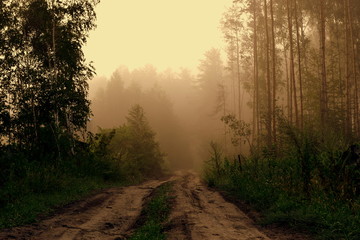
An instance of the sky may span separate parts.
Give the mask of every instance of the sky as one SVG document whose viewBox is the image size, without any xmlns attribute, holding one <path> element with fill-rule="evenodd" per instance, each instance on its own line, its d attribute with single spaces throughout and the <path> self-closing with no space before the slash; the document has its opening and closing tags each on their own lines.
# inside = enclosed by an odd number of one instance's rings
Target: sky
<svg viewBox="0 0 360 240">
<path fill-rule="evenodd" d="M 127 66 L 131 69 L 141 67 L 147 64 L 152 64 L 160 71 L 170 68 L 176 70 L 182 67 L 195 70 L 205 52 L 213 47 L 223 49 L 224 44 L 220 28 L 220 20 L 227 7 L 231 5 L 232 0 L 102 0 L 96 8 L 97 18 L 97 28 L 90 32 L 89 38 L 84 50 L 86 61 L 92 61 L 98 76 L 104 76 L 109 77 L 115 69 L 121 65 Z"/>
</svg>

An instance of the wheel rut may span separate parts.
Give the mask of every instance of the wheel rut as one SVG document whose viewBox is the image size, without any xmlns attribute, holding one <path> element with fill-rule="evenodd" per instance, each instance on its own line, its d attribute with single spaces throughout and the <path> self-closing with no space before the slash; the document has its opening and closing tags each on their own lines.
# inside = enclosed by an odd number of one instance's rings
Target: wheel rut
<svg viewBox="0 0 360 240">
<path fill-rule="evenodd" d="M 76 202 L 65 207 L 55 215 L 43 220 L 39 223 L 0 231 L 0 239 L 5 240 L 11 239 L 42 240 L 73 240 L 102 239 L 106 240 L 125 239 L 141 212 L 144 199 L 151 194 L 154 189 L 167 181 L 152 180 L 137 186 L 132 186 L 120 188 L 112 188 L 81 201 Z"/>
<path fill-rule="evenodd" d="M 195 173 L 188 172 L 186 173 L 178 173 L 177 181 L 174 186 L 174 194 L 176 197 L 174 206 L 169 218 L 170 229 L 167 230 L 168 239 L 175 240 L 202 240 L 206 239 L 217 240 L 236 240 L 245 239 L 250 240 L 261 239 L 266 240 L 270 239 L 266 235 L 259 231 L 253 221 L 234 205 L 225 201 L 219 193 L 209 190 Z"/>
<path fill-rule="evenodd" d="M 253 221 L 234 205 L 228 202 L 217 192 L 208 189 L 194 172 L 177 172 L 174 176 L 164 181 L 154 180 L 146 182 L 141 185 L 109 189 L 81 201 L 70 204 L 54 215 L 35 224 L 0 231 L 0 239 L 6 240 L 10 239 L 43 240 L 87 240 L 91 239 L 110 240 L 123 240 L 128 238 L 136 227 L 136 222 L 139 220 L 144 203 L 154 190 L 162 184 L 172 181 L 174 200 L 170 215 L 166 223 L 164 223 L 163 230 L 169 240 L 239 240 L 243 239 L 250 240 L 260 239 L 265 240 L 270 239 L 256 227 Z"/>
</svg>

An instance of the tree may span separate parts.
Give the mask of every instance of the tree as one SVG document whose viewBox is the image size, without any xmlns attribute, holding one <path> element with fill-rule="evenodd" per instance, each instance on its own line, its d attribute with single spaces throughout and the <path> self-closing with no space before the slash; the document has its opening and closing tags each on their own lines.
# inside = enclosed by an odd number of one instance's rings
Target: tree
<svg viewBox="0 0 360 240">
<path fill-rule="evenodd" d="M 242 104 L 241 85 L 241 80 L 240 76 L 241 64 L 240 65 L 241 59 L 240 60 L 241 52 L 240 46 L 241 42 L 241 33 L 244 28 L 241 20 L 243 4 L 238 1 L 234 1 L 233 5 L 228 9 L 223 18 L 221 22 L 223 34 L 228 45 L 228 50 L 229 68 L 233 83 L 233 93 L 234 107 L 233 111 L 238 113 L 238 118 L 241 119 Z M 235 79 L 237 83 L 237 98 L 236 100 L 235 87 Z M 239 107 L 236 109 L 236 105 Z"/>
<path fill-rule="evenodd" d="M 218 89 L 218 85 L 222 83 L 223 75 L 223 66 L 222 61 L 220 55 L 220 51 L 216 49 L 211 49 L 205 53 L 205 58 L 201 61 L 199 67 L 198 65 L 199 72 L 197 80 L 197 83 L 202 94 L 203 100 L 203 106 L 206 110 L 208 114 L 213 114 L 215 109 L 217 97 L 216 99 Z"/>
<path fill-rule="evenodd" d="M 298 3 L 297 5 L 298 0 L 295 0 L 294 3 L 295 21 L 296 35 L 297 47 L 298 67 L 298 73 L 300 97 L 300 127 L 302 130 L 303 126 L 304 111 L 303 102 L 303 93 L 302 66 L 302 61 L 300 41 L 300 35 L 298 11 Z"/>
<path fill-rule="evenodd" d="M 319 25 L 320 45 L 320 53 L 321 59 L 320 57 L 321 67 L 321 81 L 320 102 L 320 106 L 321 122 L 322 126 L 324 126 L 326 122 L 328 115 L 328 102 L 327 83 L 326 62 L 326 41 L 325 20 L 325 12 L 326 0 L 320 0 L 320 4 L 319 9 L 320 7 Z"/>
<path fill-rule="evenodd" d="M 130 153 L 130 157 L 132 161 L 135 161 L 136 165 L 140 168 L 140 172 L 145 174 L 147 176 L 156 176 L 162 172 L 163 156 L 162 152 L 160 150 L 159 143 L 155 139 L 155 134 L 151 128 L 147 119 L 144 112 L 143 108 L 139 105 L 133 105 L 129 111 L 129 114 L 127 118 L 127 125 L 129 129 L 130 137 L 128 146 Z"/>
<path fill-rule="evenodd" d="M 290 58 L 290 96 L 293 96 L 293 100 L 295 112 L 295 120 L 296 126 L 299 126 L 298 105 L 297 98 L 296 80 L 295 77 L 295 68 L 294 57 L 293 36 L 293 27 L 292 18 L 293 20 L 292 11 L 292 1 L 288 0 L 287 1 L 287 9 L 288 29 L 289 38 Z"/>
<path fill-rule="evenodd" d="M 259 133 L 260 126 L 260 122 L 259 97 L 259 77 L 258 56 L 258 49 L 257 20 L 257 0 L 253 0 L 253 59 L 254 71 L 253 75 L 254 79 L 254 103 L 253 112 L 254 110 L 253 116 L 254 114 L 253 121 L 253 135 Z"/>
<path fill-rule="evenodd" d="M 268 1 L 264 0 L 264 15 L 265 21 L 266 45 L 265 49 L 266 63 L 266 70 L 267 100 L 267 115 L 266 120 L 267 136 L 267 140 L 268 146 L 271 146 L 272 142 L 272 113 L 273 115 L 272 108 L 272 101 L 271 86 L 270 65 L 270 55 L 269 57 L 270 51 L 270 45 L 269 47 L 270 41 L 268 25 L 268 11 L 267 2 Z"/>
<path fill-rule="evenodd" d="M 271 25 L 271 35 L 272 37 L 271 42 L 272 44 L 271 49 L 272 61 L 271 59 L 272 65 L 272 104 L 271 108 L 272 118 L 272 129 L 273 133 L 272 134 L 274 143 L 276 143 L 276 93 L 277 87 L 276 74 L 276 44 L 275 40 L 276 38 L 275 34 L 274 11 L 273 0 L 270 0 L 270 5 Z"/>
<path fill-rule="evenodd" d="M 8 98 L 7 106 L 10 114 L 10 123 L 9 138 L 14 140 L 9 143 L 16 143 L 20 148 L 47 152 L 52 149 L 57 152 L 57 156 L 61 157 L 61 152 L 67 152 L 60 147 L 62 140 L 75 138 L 77 133 L 85 129 L 90 111 L 87 96 L 88 87 L 87 82 L 94 74 L 92 66 L 85 63 L 82 47 L 85 43 L 89 31 L 95 27 L 95 13 L 94 8 L 98 1 L 77 0 L 69 2 L 38 0 L 29 1 L 9 1 L 5 6 L 14 11 L 7 15 L 10 20 L 5 22 L 5 33 L 6 43 L 1 44 L 2 51 L 8 63 L 2 65 L 0 69 L 2 85 L 2 91 L 5 91 Z M 56 150 L 51 147 L 48 146 L 56 146 Z M 8 54 L 11 49 L 12 54 Z"/>
</svg>

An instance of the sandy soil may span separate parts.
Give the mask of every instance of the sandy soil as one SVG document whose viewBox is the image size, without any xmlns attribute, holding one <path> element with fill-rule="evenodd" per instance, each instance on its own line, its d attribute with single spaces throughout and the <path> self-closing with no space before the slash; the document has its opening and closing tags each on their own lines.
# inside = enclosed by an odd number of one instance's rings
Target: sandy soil
<svg viewBox="0 0 360 240">
<path fill-rule="evenodd" d="M 246 214 L 233 204 L 228 202 L 217 192 L 209 189 L 202 183 L 197 175 L 191 172 L 179 172 L 167 180 L 152 180 L 136 186 L 109 189 L 86 199 L 69 205 L 54 215 L 35 224 L 0 231 L 0 239 L 27 239 L 48 240 L 52 239 L 73 240 L 91 239 L 118 240 L 126 239 L 133 230 L 136 221 L 139 217 L 145 200 L 155 188 L 168 181 L 174 181 L 174 205 L 167 224 L 165 224 L 165 231 L 169 240 L 247 240 L 264 239 L 262 240 L 273 239 L 308 239 L 295 237 L 294 235 L 287 236 L 277 229 L 277 233 L 259 228 Z"/>
<path fill-rule="evenodd" d="M 259 239 L 268 240 L 269 238 L 258 230 L 250 218 L 249 218 L 240 210 L 234 205 L 225 201 L 221 195 L 217 192 L 209 190 L 200 180 L 196 175 L 187 173 L 180 175 L 179 179 L 176 183 L 174 188 L 176 197 L 174 208 L 170 216 L 170 221 L 168 235 L 168 239 L 175 240 L 203 240 L 207 239 L 218 240 L 252 240 Z"/>
<path fill-rule="evenodd" d="M 87 199 L 76 203 L 67 207 L 60 213 L 54 216 L 32 225 L 10 229 L 0 232 L 0 239 L 18 239 L 54 240 L 60 239 L 63 240 L 74 240 L 101 239 L 105 240 L 124 239 L 127 234 L 131 229 L 142 209 L 142 205 L 145 198 L 151 193 L 153 189 L 165 182 L 163 181 L 153 180 L 137 186 L 133 186 L 122 188 L 117 188 L 109 189 Z"/>
</svg>

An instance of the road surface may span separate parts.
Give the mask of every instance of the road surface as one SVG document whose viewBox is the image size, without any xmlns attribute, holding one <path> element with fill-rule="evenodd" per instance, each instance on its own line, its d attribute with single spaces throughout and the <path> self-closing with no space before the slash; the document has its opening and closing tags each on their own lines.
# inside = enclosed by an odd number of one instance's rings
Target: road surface
<svg viewBox="0 0 360 240">
<path fill-rule="evenodd" d="M 144 202 L 156 187 L 167 182 L 173 181 L 174 204 L 168 220 L 163 227 L 169 240 L 254 240 L 259 239 L 263 240 L 274 239 L 299 239 L 294 236 L 286 237 L 281 237 L 262 232 L 259 228 L 247 215 L 234 205 L 228 202 L 217 192 L 208 188 L 194 172 L 179 172 L 166 180 L 151 180 L 136 186 L 107 189 L 82 201 L 68 205 L 54 215 L 35 224 L 0 231 L 0 239 L 61 240 L 87 240 L 91 239 L 104 240 L 120 240 L 127 239 L 134 230 L 135 223 L 140 215 Z"/>
</svg>

